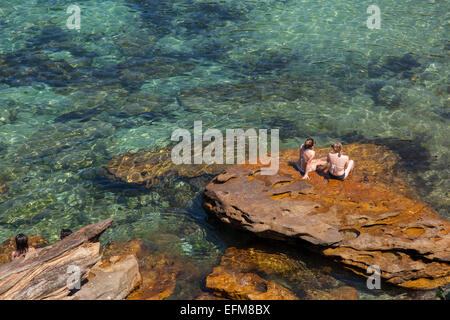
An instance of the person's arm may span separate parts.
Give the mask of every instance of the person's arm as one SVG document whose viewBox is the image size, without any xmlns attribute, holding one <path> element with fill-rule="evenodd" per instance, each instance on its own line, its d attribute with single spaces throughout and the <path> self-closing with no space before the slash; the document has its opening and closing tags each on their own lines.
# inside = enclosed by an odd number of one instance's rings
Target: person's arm
<svg viewBox="0 0 450 320">
<path fill-rule="evenodd" d="M 328 172 L 331 166 L 331 160 L 329 154 L 327 154 L 327 163 L 326 168 L 322 171 L 326 173 L 327 172 Z"/>
<path fill-rule="evenodd" d="M 308 160 L 307 165 L 306 163 L 305 174 L 302 179 L 310 179 L 308 174 L 311 164 L 312 160 Z"/>
<path fill-rule="evenodd" d="M 299 163 L 302 156 L 302 154 L 303 144 L 302 144 L 299 149 L 299 161 L 298 159 Z"/>
<path fill-rule="evenodd" d="M 309 170 L 310 168 L 312 163 L 313 157 L 312 155 L 307 161 L 306 163 L 305 172 L 305 176 L 304 174 L 303 179 L 309 179 L 309 174 L 308 176 Z"/>
</svg>

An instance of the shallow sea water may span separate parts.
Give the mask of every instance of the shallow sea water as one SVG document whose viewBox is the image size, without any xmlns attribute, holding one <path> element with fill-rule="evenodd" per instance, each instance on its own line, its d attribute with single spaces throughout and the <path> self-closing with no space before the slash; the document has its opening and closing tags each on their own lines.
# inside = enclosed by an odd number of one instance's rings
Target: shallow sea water
<svg viewBox="0 0 450 320">
<path fill-rule="evenodd" d="M 401 170 L 425 202 L 437 210 L 442 218 L 449 220 L 449 123 L 450 117 L 448 71 L 449 39 L 448 2 L 443 0 L 413 1 L 375 1 L 381 10 L 381 29 L 368 29 L 366 25 L 368 4 L 360 1 L 267 0 L 251 1 L 223 0 L 149 0 L 85 1 L 81 2 L 81 30 L 68 30 L 66 8 L 73 2 L 62 0 L 24 0 L 17 3 L 0 0 L 0 180 L 6 180 L 10 190 L 0 197 L 0 240 L 21 233 L 41 235 L 55 242 L 62 227 L 74 229 L 112 216 L 116 224 L 101 237 L 103 242 L 141 238 L 148 240 L 156 249 L 175 256 L 187 257 L 199 265 L 206 276 L 227 246 L 253 243 L 256 239 L 225 227 L 207 217 L 201 206 L 202 191 L 211 176 L 188 179 L 173 179 L 148 190 L 113 184 L 99 177 L 96 172 L 114 156 L 129 151 L 161 149 L 169 145 L 172 131 L 179 127 L 192 129 L 194 120 L 203 120 L 203 128 L 259 128 L 280 129 L 281 148 L 295 148 L 308 136 L 314 136 L 321 146 L 336 140 L 346 143 L 361 141 L 387 145 L 403 157 Z M 360 298 L 401 299 L 406 294 L 390 287 L 375 293 L 364 289 L 365 280 L 336 269 L 338 281 L 358 287 Z M 189 298 L 199 290 L 200 284 L 180 281 L 172 298 Z M 305 253 L 298 258 L 307 264 L 325 264 L 318 258 Z M 276 280 L 296 290 L 295 284 L 285 284 L 282 278 Z"/>
</svg>

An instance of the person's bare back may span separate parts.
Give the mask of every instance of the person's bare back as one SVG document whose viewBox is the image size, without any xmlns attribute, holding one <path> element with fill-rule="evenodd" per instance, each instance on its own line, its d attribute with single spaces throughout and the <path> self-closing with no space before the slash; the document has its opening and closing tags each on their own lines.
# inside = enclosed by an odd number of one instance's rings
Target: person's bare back
<svg viewBox="0 0 450 320">
<path fill-rule="evenodd" d="M 334 152 L 330 152 L 327 157 L 327 163 L 328 163 L 327 167 L 329 172 L 330 178 L 340 180 L 344 180 L 350 173 L 354 167 L 354 161 L 349 159 L 349 156 L 341 154 L 342 148 L 342 143 L 336 142 L 331 146 Z"/>
</svg>

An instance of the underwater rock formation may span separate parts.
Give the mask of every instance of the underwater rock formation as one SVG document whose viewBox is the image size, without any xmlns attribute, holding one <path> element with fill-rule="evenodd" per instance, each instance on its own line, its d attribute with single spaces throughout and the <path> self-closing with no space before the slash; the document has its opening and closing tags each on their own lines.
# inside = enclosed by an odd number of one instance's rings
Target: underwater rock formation
<svg viewBox="0 0 450 320">
<path fill-rule="evenodd" d="M 382 278 L 390 283 L 408 288 L 430 289 L 450 283 L 450 223 L 440 219 L 434 210 L 420 201 L 411 189 L 395 172 L 399 157 L 385 147 L 367 144 L 346 146 L 346 151 L 356 163 L 356 168 L 346 181 L 329 180 L 324 176 L 312 172 L 310 180 L 304 181 L 293 165 L 298 159 L 298 150 L 288 150 L 280 153 L 280 169 L 276 176 L 260 176 L 258 165 L 243 165 L 230 167 L 211 181 L 206 188 L 204 198 L 204 208 L 222 221 L 238 228 L 250 231 L 262 237 L 298 242 L 340 262 L 347 268 L 358 274 L 365 275 L 368 266 L 379 266 Z M 327 149 L 316 149 L 316 157 L 325 157 Z"/>
<path fill-rule="evenodd" d="M 214 268 L 213 272 L 206 278 L 206 286 L 218 296 L 236 300 L 298 300 L 298 298 L 288 289 L 274 282 L 265 280 L 256 274 L 254 273 L 246 273 L 236 272 L 221 266 L 219 266 Z"/>
<path fill-rule="evenodd" d="M 305 266 L 301 261 L 282 252 L 278 253 L 252 247 L 246 248 L 229 247 L 222 257 L 220 263 L 207 278 L 206 285 L 216 297 L 235 299 L 248 299 L 252 300 L 269 299 L 295 300 L 300 299 L 354 300 L 358 299 L 356 288 L 345 286 L 336 287 L 339 281 L 319 270 L 313 271 Z M 297 287 L 300 296 L 272 280 L 276 279 L 283 279 L 283 283 L 289 282 Z M 210 299 L 207 295 L 204 299 Z"/>
<path fill-rule="evenodd" d="M 106 166 L 100 170 L 99 174 L 106 177 L 117 181 L 150 187 L 155 185 L 164 179 L 169 179 L 175 177 L 183 177 L 192 178 L 200 176 L 204 174 L 208 174 L 212 175 L 220 173 L 226 166 L 214 164 L 208 165 L 204 164 L 180 165 L 176 165 L 172 162 L 171 157 L 170 150 L 166 149 L 158 152 L 140 151 L 136 153 L 126 153 L 113 158 Z"/>
<path fill-rule="evenodd" d="M 0 180 L 0 195 L 6 193 L 8 191 L 8 187 L 6 183 L 6 182 Z"/>
</svg>

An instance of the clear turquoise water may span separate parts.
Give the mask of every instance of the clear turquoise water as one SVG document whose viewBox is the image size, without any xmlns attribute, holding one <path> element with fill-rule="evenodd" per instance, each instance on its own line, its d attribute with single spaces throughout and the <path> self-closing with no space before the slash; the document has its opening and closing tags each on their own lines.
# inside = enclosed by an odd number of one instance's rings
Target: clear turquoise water
<svg viewBox="0 0 450 320">
<path fill-rule="evenodd" d="M 0 197 L 0 239 L 23 233 L 38 234 L 56 242 L 60 228 L 74 229 L 112 216 L 116 225 L 104 235 L 103 242 L 141 237 L 153 241 L 159 250 L 190 257 L 207 272 L 228 245 L 246 243 L 246 238 L 209 220 L 201 207 L 201 192 L 211 177 L 172 180 L 149 191 L 114 185 L 98 177 L 96 171 L 114 156 L 127 151 L 163 148 L 170 144 L 170 135 L 177 127 L 192 128 L 194 120 L 202 119 L 204 128 L 280 128 L 281 148 L 294 148 L 307 136 L 314 136 L 322 146 L 338 139 L 344 142 L 367 141 L 386 145 L 399 152 L 404 160 L 399 168 L 425 201 L 435 208 L 444 219 L 449 219 L 449 94 L 448 71 L 449 39 L 448 2 L 443 0 L 417 1 L 376 1 L 382 13 L 381 30 L 369 30 L 366 25 L 368 3 L 353 0 L 325 1 L 302 0 L 272 1 L 203 0 L 149 1 L 118 0 L 114 1 L 89 0 L 81 2 L 81 27 L 79 31 L 66 29 L 66 8 L 73 2 L 58 0 L 24 0 L 17 3 L 0 0 L 0 178 L 8 181 L 9 191 Z M 357 286 L 362 298 L 403 298 L 395 290 L 387 289 L 377 293 L 363 291 L 362 279 L 346 275 L 341 279 Z M 198 286 L 179 286 L 173 298 L 189 297 Z"/>
</svg>

